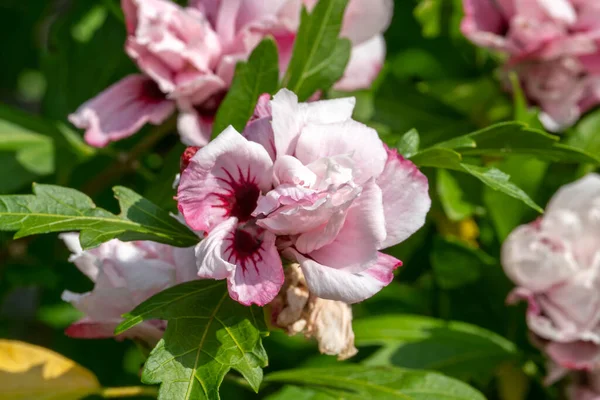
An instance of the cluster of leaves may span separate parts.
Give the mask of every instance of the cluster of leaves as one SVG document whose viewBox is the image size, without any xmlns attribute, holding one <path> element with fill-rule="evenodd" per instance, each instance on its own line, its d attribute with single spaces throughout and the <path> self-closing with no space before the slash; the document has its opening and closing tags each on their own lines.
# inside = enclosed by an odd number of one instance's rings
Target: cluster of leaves
<svg viewBox="0 0 600 400">
<path fill-rule="evenodd" d="M 564 139 L 545 133 L 514 82 L 512 102 L 494 77 L 495 61 L 466 42 L 457 29 L 461 16 L 461 0 L 397 0 L 392 23 L 387 33 L 388 59 L 375 88 L 354 93 L 358 101 L 355 118 L 375 127 L 385 141 L 427 173 L 434 203 L 427 225 L 406 242 L 389 250 L 406 264 L 395 281 L 372 299 L 354 307 L 356 344 L 361 351 L 355 359 L 342 363 L 315 354 L 314 345 L 273 331 L 269 337 L 261 309 L 243 307 L 229 298 L 223 282 L 199 281 L 186 283 L 157 294 L 127 314 L 116 332 L 122 332 L 147 319 L 169 320 L 167 332 L 145 361 L 142 382 L 160 385 L 159 399 L 251 398 L 258 389 L 268 399 L 390 398 L 479 400 L 484 398 L 521 399 L 553 398 L 554 393 L 540 385 L 542 360 L 527 342 L 522 310 L 503 306 L 510 286 L 499 265 L 499 244 L 515 226 L 536 216 L 555 189 L 600 164 L 599 113 L 590 113 Z M 15 239 L 49 232 L 80 231 L 82 247 L 91 248 L 111 239 L 155 241 L 181 247 L 196 245 L 198 237 L 169 214 L 175 210 L 171 185 L 183 147 L 173 138 L 159 137 L 150 129 L 107 150 L 91 149 L 66 124 L 67 113 L 134 68 L 121 50 L 124 37 L 122 16 L 115 0 L 92 5 L 76 1 L 63 16 L 46 15 L 43 5 L 23 13 L 16 4 L 0 17 L 10 27 L 23 15 L 56 19 L 44 40 L 48 42 L 40 52 L 40 65 L 25 56 L 21 64 L 42 76 L 47 84 L 42 97 L 23 102 L 38 105 L 41 117 L 4 105 L 0 107 L 0 164 L 7 178 L 0 181 L 0 194 L 22 192 L 35 180 L 33 194 L 0 195 L 0 231 L 16 231 Z M 247 61 L 237 65 L 232 85 L 216 116 L 214 134 L 231 124 L 240 132 L 251 116 L 259 96 L 287 86 L 304 101 L 318 90 L 331 97 L 348 95 L 330 89 L 342 75 L 350 55 L 350 42 L 338 37 L 347 0 L 320 1 L 311 13 L 303 11 L 293 55 L 287 71 L 279 71 L 277 49 L 273 39 L 261 41 Z M 141 360 L 132 355 L 126 381 L 117 367 L 128 344 L 119 343 L 90 346 L 62 337 L 62 329 L 78 315 L 57 300 L 64 286 L 85 288 L 86 283 L 60 264 L 67 254 L 57 249 L 54 238 L 33 238 L 22 255 L 17 242 L 3 235 L 0 250 L 0 292 L 6 305 L 0 308 L 0 319 L 16 318 L 7 311 L 27 286 L 45 290 L 41 307 L 19 312 L 33 314 L 14 331 L 0 327 L 0 335 L 42 342 L 30 326 L 51 326 L 55 342 L 45 342 L 84 364 L 89 363 L 101 382 L 119 385 L 135 381 Z M 86 372 L 68 399 L 101 392 L 100 384 Z M 0 382 L 9 381 L 20 367 L 0 359 Z M 117 180 L 137 191 L 118 186 L 113 189 L 121 211 L 113 213 L 114 199 L 107 187 Z M 12 74 L 21 70 L 8 68 L 1 85 L 14 93 Z M 22 50 L 36 51 L 29 42 Z"/>
</svg>

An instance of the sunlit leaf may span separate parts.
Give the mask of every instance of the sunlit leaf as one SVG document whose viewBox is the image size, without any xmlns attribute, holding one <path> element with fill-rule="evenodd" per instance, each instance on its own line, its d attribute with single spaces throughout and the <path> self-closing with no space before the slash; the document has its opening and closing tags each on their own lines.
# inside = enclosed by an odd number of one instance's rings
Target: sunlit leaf
<svg viewBox="0 0 600 400">
<path fill-rule="evenodd" d="M 129 189 L 115 186 L 114 191 L 121 207 L 121 214 L 116 215 L 96 206 L 88 196 L 76 190 L 58 186 L 33 184 L 34 195 L 12 195 L 0 196 L 0 231 L 17 231 L 15 238 L 44 233 L 70 231 L 81 231 L 80 240 L 83 248 L 90 248 L 114 238 L 125 240 L 152 240 L 181 247 L 192 246 L 198 242 L 198 237 L 166 212 Z"/>
<path fill-rule="evenodd" d="M 362 400 L 369 399 L 442 400 L 484 400 L 483 395 L 464 383 L 434 372 L 408 370 L 393 367 L 353 366 L 341 366 L 337 367 L 287 370 L 273 373 L 266 376 L 265 380 L 269 382 L 278 382 L 300 386 L 305 386 L 317 392 L 327 394 L 337 399 Z"/>
<path fill-rule="evenodd" d="M 246 307 L 232 300 L 229 295 L 224 281 L 200 280 L 185 283 L 166 290 L 152 297 L 124 316 L 125 320 L 116 328 L 116 333 L 121 333 L 145 320 L 154 319 L 163 319 L 169 322 L 164 336 L 151 353 L 145 365 L 142 377 L 143 382 L 150 384 L 161 384 L 159 399 L 219 399 L 219 388 L 225 376 L 231 368 L 241 373 L 255 391 L 258 391 L 263 375 L 262 368 L 267 365 L 267 355 L 262 345 L 261 339 L 268 334 L 263 318 L 262 310 L 256 307 Z"/>
</svg>

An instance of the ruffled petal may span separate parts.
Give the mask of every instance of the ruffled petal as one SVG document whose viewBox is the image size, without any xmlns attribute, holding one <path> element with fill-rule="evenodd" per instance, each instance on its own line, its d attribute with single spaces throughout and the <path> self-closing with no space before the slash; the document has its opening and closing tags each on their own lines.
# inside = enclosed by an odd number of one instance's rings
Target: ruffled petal
<svg viewBox="0 0 600 400">
<path fill-rule="evenodd" d="M 386 239 L 382 242 L 381 248 L 390 247 L 405 240 L 423 226 L 428 211 L 431 205 L 431 200 L 429 196 L 427 179 L 411 161 L 405 159 L 394 149 L 387 148 L 387 160 L 383 173 L 375 180 L 382 191 L 386 230 L 387 234 Z"/>
<path fill-rule="evenodd" d="M 166 99 L 151 80 L 141 75 L 130 75 L 103 91 L 97 96 L 81 105 L 75 113 L 69 115 L 69 120 L 77 127 L 85 130 L 85 140 L 91 145 L 98 147 L 105 147 L 109 142 L 119 140 L 134 134 L 146 123 L 158 125 L 165 121 L 175 110 L 175 104 L 171 101 Z"/>
<path fill-rule="evenodd" d="M 340 123 L 322 124 L 309 124 L 302 131 L 297 143 L 296 152 L 296 157 L 306 165 L 321 158 L 342 155 L 349 155 L 354 162 L 355 168 L 353 179 L 357 184 L 362 184 L 373 177 L 377 177 L 383 172 L 387 158 L 387 154 L 383 144 L 374 129 L 353 120 Z"/>
<path fill-rule="evenodd" d="M 310 123 L 319 124 L 327 124 L 345 121 L 351 118 L 355 103 L 355 98 L 345 98 L 339 99 L 318 101 L 310 103 L 298 103 L 298 98 L 294 93 L 286 89 L 281 89 L 273 98 L 271 102 L 272 116 L 272 127 L 274 134 L 274 139 L 277 156 L 286 155 L 294 155 L 296 144 L 300 132 L 305 125 Z"/>
<path fill-rule="evenodd" d="M 385 286 L 391 282 L 393 269 L 401 265 L 401 262 L 392 262 L 392 257 L 379 253 L 376 262 L 369 268 L 360 273 L 353 273 L 325 266 L 303 255 L 292 249 L 287 249 L 284 254 L 288 258 L 298 261 L 302 269 L 308 286 L 311 293 L 319 297 L 326 299 L 342 301 L 349 304 L 358 302 L 366 299 L 378 292 Z"/>
<path fill-rule="evenodd" d="M 314 261 L 327 266 L 353 272 L 362 272 L 377 259 L 377 251 L 386 235 L 381 191 L 373 180 L 364 185 L 362 193 L 352 204 L 347 213 L 343 226 L 332 242 L 313 251 L 308 254 Z"/>
<path fill-rule="evenodd" d="M 272 161 L 267 152 L 261 145 L 247 140 L 230 126 L 208 145 L 197 151 L 186 169 L 182 172 L 177 197 L 179 209 L 190 227 L 198 231 L 209 231 L 228 217 L 234 217 L 243 222 L 250 218 L 255 208 L 260 194 L 270 189 L 272 177 Z"/>
</svg>

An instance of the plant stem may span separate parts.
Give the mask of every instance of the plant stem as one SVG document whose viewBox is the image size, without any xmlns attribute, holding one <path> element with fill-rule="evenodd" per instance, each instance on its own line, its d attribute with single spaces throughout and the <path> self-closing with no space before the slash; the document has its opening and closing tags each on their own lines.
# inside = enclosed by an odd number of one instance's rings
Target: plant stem
<svg viewBox="0 0 600 400">
<path fill-rule="evenodd" d="M 124 398 L 138 396 L 142 396 L 157 397 L 158 393 L 158 388 L 150 386 L 130 386 L 126 387 L 113 387 L 105 388 L 101 389 L 99 395 L 106 399 L 115 398 Z"/>
</svg>

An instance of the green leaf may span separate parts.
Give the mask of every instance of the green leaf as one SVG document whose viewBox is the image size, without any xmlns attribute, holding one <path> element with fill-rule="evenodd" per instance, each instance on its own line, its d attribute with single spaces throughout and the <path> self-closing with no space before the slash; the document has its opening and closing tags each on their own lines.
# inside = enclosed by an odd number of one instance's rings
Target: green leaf
<svg viewBox="0 0 600 400">
<path fill-rule="evenodd" d="M 327 394 L 337 399 L 361 400 L 368 399 L 384 400 L 389 399 L 424 400 L 485 400 L 482 394 L 464 383 L 434 372 L 408 370 L 392 367 L 350 366 L 287 370 L 268 374 L 264 381 L 273 382 L 279 382 L 301 386 L 306 386 L 315 391 Z"/>
<path fill-rule="evenodd" d="M 301 20 L 294 46 L 292 57 L 282 85 L 296 93 L 300 101 L 305 101 L 318 90 L 327 90 L 342 77 L 350 57 L 351 45 L 349 40 L 339 38 L 343 17 L 348 0 L 329 0 L 318 2 L 310 14 L 303 8 L 301 16 Z"/>
<path fill-rule="evenodd" d="M 0 231 L 17 231 L 15 238 L 44 233 L 67 231 L 81 231 L 80 240 L 83 248 L 91 248 L 116 237 L 122 240 L 150 240 L 181 247 L 192 246 L 199 241 L 197 236 L 168 213 L 129 189 L 122 187 L 114 187 L 115 195 L 119 201 L 122 213 L 118 216 L 96 206 L 88 196 L 74 189 L 51 185 L 33 184 L 34 195 L 14 195 L 0 196 Z"/>
<path fill-rule="evenodd" d="M 482 268 L 495 265 L 494 259 L 480 250 L 469 246 L 456 239 L 435 237 L 431 254 L 431 264 L 435 274 L 435 278 L 439 286 L 444 289 L 453 289 L 464 286 L 477 280 L 481 277 Z"/>
<path fill-rule="evenodd" d="M 567 138 L 567 143 L 572 146 L 586 151 L 597 157 L 600 157 L 600 135 L 598 134 L 600 131 L 600 110 L 595 110 L 584 116 L 573 129 L 573 133 Z"/>
<path fill-rule="evenodd" d="M 331 400 L 337 399 L 325 393 L 319 392 L 306 388 L 302 388 L 294 386 L 286 386 L 276 393 L 267 397 L 266 400 Z"/>
<path fill-rule="evenodd" d="M 436 178 L 436 187 L 440 202 L 447 217 L 452 221 L 460 221 L 473 215 L 475 211 L 476 207 L 464 199 L 464 194 L 458 182 L 451 173 L 443 169 L 438 169 Z"/>
<path fill-rule="evenodd" d="M 442 320 L 418 315 L 391 315 L 354 320 L 353 326 L 357 346 L 365 346 L 380 345 L 384 347 L 364 362 L 367 366 L 386 365 L 393 365 L 406 368 L 425 369 L 432 369 L 460 379 L 482 378 L 493 375 L 501 364 L 518 360 L 519 354 L 514 344 L 502 337 L 490 331 L 467 323 Z"/>
<path fill-rule="evenodd" d="M 511 182 L 510 181 L 510 176 L 495 167 L 483 167 L 461 163 L 462 168 L 473 176 L 480 180 L 492 189 L 499 191 L 509 196 L 520 200 L 532 208 L 541 213 L 543 213 L 543 209 L 539 206 L 520 188 Z"/>
<path fill-rule="evenodd" d="M 528 215 L 529 208 L 523 202 L 487 187 L 483 191 L 483 200 L 496 232 L 500 241 L 503 241 L 514 228 L 524 221 L 524 217 Z M 525 156 L 513 156 L 506 159 L 497 165 L 497 168 L 510 175 L 513 182 L 530 196 L 537 195 L 548 168 L 548 163 L 537 159 Z"/>
<path fill-rule="evenodd" d="M 463 170 L 461 166 L 462 156 L 456 151 L 439 147 L 441 148 L 429 148 L 421 151 L 410 157 L 410 160 L 419 167 L 429 167 L 451 169 L 461 171 Z"/>
<path fill-rule="evenodd" d="M 227 126 L 232 125 L 238 132 L 242 132 L 253 113 L 259 96 L 264 93 L 273 94 L 278 86 L 279 73 L 278 64 L 278 53 L 276 45 L 273 39 L 269 37 L 261 42 L 253 51 L 247 62 L 239 62 L 236 67 L 234 78 L 231 86 L 216 115 L 213 130 L 213 137 L 222 132 Z"/>
<path fill-rule="evenodd" d="M 409 158 L 416 154 L 419 150 L 420 140 L 419 134 L 416 129 L 411 129 L 402 136 L 397 145 L 398 150 L 404 157 Z"/>
<path fill-rule="evenodd" d="M 267 355 L 263 347 L 261 339 L 268 334 L 263 318 L 262 310 L 257 307 L 246 307 L 232 300 L 229 296 L 225 281 L 200 280 L 183 283 L 157 294 L 146 301 L 124 316 L 125 320 L 116 329 L 117 335 L 148 319 L 161 319 L 169 321 L 165 334 L 151 353 L 145 365 L 142 376 L 143 383 L 161 384 L 159 399 L 219 399 L 219 389 L 224 377 L 232 368 L 241 373 L 255 391 L 258 391 L 263 375 L 262 368 L 267 365 Z"/>
<path fill-rule="evenodd" d="M 505 122 L 496 124 L 481 130 L 440 143 L 434 146 L 456 150 L 464 156 L 482 155 L 491 156 L 505 156 L 513 154 L 522 154 L 536 157 L 545 160 L 557 162 L 590 163 L 600 163 L 600 159 L 581 150 L 558 142 L 558 137 L 546 133 L 540 130 L 528 128 L 526 124 L 515 122 Z"/>
</svg>

